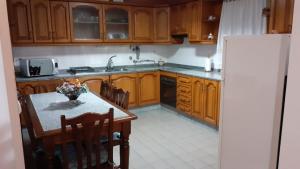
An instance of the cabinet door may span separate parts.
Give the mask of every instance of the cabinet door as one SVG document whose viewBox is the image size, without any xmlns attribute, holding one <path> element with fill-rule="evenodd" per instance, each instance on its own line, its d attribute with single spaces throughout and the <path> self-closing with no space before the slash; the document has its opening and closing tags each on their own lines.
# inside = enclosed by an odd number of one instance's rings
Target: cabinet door
<svg viewBox="0 0 300 169">
<path fill-rule="evenodd" d="M 113 5 L 105 5 L 104 8 L 104 39 L 105 41 L 118 42 L 128 42 L 131 38 L 131 22 L 130 11 L 130 7 L 125 6 Z"/>
<path fill-rule="evenodd" d="M 169 8 L 156 8 L 154 11 L 155 28 L 154 31 L 154 40 L 157 42 L 169 42 L 170 40 L 170 12 Z"/>
<path fill-rule="evenodd" d="M 91 92 L 96 92 L 94 93 L 100 94 L 100 92 L 102 81 L 110 80 L 109 79 L 109 77 L 107 76 L 94 76 L 96 77 L 92 77 L 80 78 L 80 82 L 83 83 L 85 83 L 88 87 Z"/>
<path fill-rule="evenodd" d="M 205 100 L 204 98 L 205 103 L 204 106 L 205 108 L 203 117 L 206 122 L 213 125 L 218 126 L 219 114 L 219 83 L 216 81 L 205 80 L 205 90 L 204 88 L 205 94 Z"/>
<path fill-rule="evenodd" d="M 98 4 L 86 3 L 70 2 L 69 4 L 70 8 L 71 36 L 72 42 L 102 42 L 103 40 L 102 18 L 102 6 Z"/>
<path fill-rule="evenodd" d="M 138 90 L 137 79 L 137 75 L 135 74 L 124 74 L 120 75 L 112 75 L 111 77 L 111 81 L 114 86 L 118 88 L 122 88 L 124 90 L 129 92 L 129 107 L 133 107 L 138 105 Z"/>
<path fill-rule="evenodd" d="M 31 14 L 30 5 L 29 0 L 12 0 L 7 2 L 9 3 L 8 9 L 9 15 L 10 27 L 12 38 L 12 42 L 15 43 L 32 43 L 33 41 L 32 29 Z"/>
<path fill-rule="evenodd" d="M 61 80 L 49 80 L 47 81 L 41 81 L 25 82 L 17 83 L 17 88 L 20 94 L 24 95 L 35 94 L 51 92 L 53 92 L 57 90 L 55 89 L 63 83 Z"/>
<path fill-rule="evenodd" d="M 133 26 L 133 40 L 139 42 L 148 42 L 153 40 L 153 28 L 154 30 L 153 21 L 153 10 L 152 8 L 136 7 L 134 8 L 133 9 Z"/>
<path fill-rule="evenodd" d="M 180 25 L 181 19 L 179 6 L 172 6 L 170 12 L 171 10 L 170 14 L 171 13 L 170 15 L 171 19 L 171 34 L 174 35 L 178 34 L 180 30 Z"/>
<path fill-rule="evenodd" d="M 52 32 L 51 23 L 50 8 L 49 1 L 47 0 L 31 0 L 31 4 L 32 20 L 33 24 L 34 40 L 36 42 L 52 42 Z"/>
<path fill-rule="evenodd" d="M 188 33 L 189 41 L 200 41 L 201 37 L 200 38 L 201 30 L 201 17 L 202 19 L 201 10 L 201 3 L 200 1 L 196 1 L 188 4 L 190 23 L 189 24 Z"/>
<path fill-rule="evenodd" d="M 205 87 L 205 83 L 204 79 L 195 78 L 193 79 L 192 90 L 193 95 L 192 98 L 193 103 L 192 106 L 192 115 L 198 119 L 202 120 L 203 119 L 204 111 L 204 103 L 205 95 L 204 91 Z"/>
<path fill-rule="evenodd" d="M 69 42 L 71 41 L 70 34 L 69 12 L 69 7 L 68 2 L 55 1 L 51 1 L 50 3 L 51 11 L 52 28 L 53 34 L 53 41 L 56 42 Z"/>
<path fill-rule="evenodd" d="M 180 34 L 187 34 L 188 30 L 189 23 L 189 19 L 190 19 L 188 15 L 189 11 L 187 10 L 189 10 L 187 6 L 187 4 L 181 4 L 180 7 L 180 15 L 181 17 L 180 22 L 181 20 L 180 25 Z"/>
<path fill-rule="evenodd" d="M 171 9 L 171 34 L 174 35 L 183 35 L 187 34 L 188 28 L 189 18 L 188 13 L 188 9 L 186 4 L 179 4 L 181 5 L 172 6 Z"/>
<path fill-rule="evenodd" d="M 269 27 L 269 33 L 291 33 L 292 27 L 292 23 L 294 4 L 294 0 L 271 0 L 271 13 Z"/>
<path fill-rule="evenodd" d="M 151 104 L 159 103 L 160 99 L 160 83 L 159 72 L 150 72 L 146 73 L 139 73 L 138 77 L 139 79 L 139 104 L 140 106 L 144 105 Z"/>
</svg>

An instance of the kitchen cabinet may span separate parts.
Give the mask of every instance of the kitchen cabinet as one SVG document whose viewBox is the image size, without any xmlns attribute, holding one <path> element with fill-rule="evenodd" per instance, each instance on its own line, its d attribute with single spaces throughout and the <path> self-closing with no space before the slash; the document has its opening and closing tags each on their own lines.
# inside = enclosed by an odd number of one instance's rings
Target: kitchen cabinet
<svg viewBox="0 0 300 169">
<path fill-rule="evenodd" d="M 268 32 L 271 33 L 291 33 L 292 29 L 293 18 L 294 6 L 294 0 L 271 0 L 270 14 L 269 23 L 269 28 Z"/>
<path fill-rule="evenodd" d="M 205 79 L 197 78 L 193 78 L 193 99 L 192 97 L 193 103 L 193 109 L 192 116 L 209 124 L 214 126 L 218 126 L 219 121 L 220 91 L 220 85 L 218 81 L 209 80 Z"/>
<path fill-rule="evenodd" d="M 197 78 L 193 78 L 192 91 L 193 94 L 192 98 L 193 102 L 192 115 L 196 118 L 200 120 L 203 120 L 204 113 L 205 109 L 204 107 L 205 91 L 204 93 L 205 85 L 205 80 L 203 79 Z"/>
<path fill-rule="evenodd" d="M 50 1 L 51 17 L 51 22 L 53 34 L 52 33 L 53 42 L 57 42 L 58 43 L 62 42 L 62 43 L 71 41 L 70 32 L 69 10 L 69 7 L 68 2 L 56 1 Z"/>
<path fill-rule="evenodd" d="M 222 2 L 218 1 L 213 1 L 200 0 L 188 3 L 188 13 L 189 17 L 188 32 L 188 37 L 190 42 L 200 43 L 207 44 L 214 44 L 218 41 L 217 40 L 219 29 L 219 25 L 221 14 Z"/>
<path fill-rule="evenodd" d="M 205 95 L 204 102 L 204 115 L 203 117 L 204 121 L 208 123 L 213 125 L 218 126 L 219 116 L 219 108 L 220 100 L 219 96 L 220 91 L 219 86 L 219 82 L 210 80 L 205 80 L 204 95 Z"/>
<path fill-rule="evenodd" d="M 131 15 L 131 9 L 129 6 L 109 5 L 105 5 L 104 8 L 104 40 L 107 42 L 127 42 L 132 39 L 131 38 L 131 18 L 130 13 Z"/>
<path fill-rule="evenodd" d="M 154 41 L 157 42 L 169 42 L 170 40 L 170 11 L 169 7 L 164 7 L 166 8 L 155 8 L 154 11 L 154 21 L 155 25 L 154 32 Z"/>
<path fill-rule="evenodd" d="M 159 103 L 160 101 L 160 79 L 159 72 L 149 72 L 145 73 L 138 73 L 139 94 L 139 106 L 147 105 L 152 104 Z"/>
<path fill-rule="evenodd" d="M 20 94 L 25 95 L 34 94 L 43 93 L 52 92 L 56 91 L 56 88 L 61 85 L 63 84 L 63 80 L 48 80 L 44 81 L 40 81 L 26 82 L 21 82 L 17 83 L 17 89 Z"/>
<path fill-rule="evenodd" d="M 190 42 L 193 41 L 198 41 L 201 37 L 200 38 L 201 26 L 201 22 L 202 14 L 200 10 L 201 10 L 202 4 L 200 1 L 195 1 L 188 3 L 188 4 L 190 20 L 190 26 L 188 31 L 189 31 L 188 37 Z"/>
<path fill-rule="evenodd" d="M 129 92 L 129 107 L 134 107 L 138 105 L 138 87 L 137 78 L 137 74 L 133 73 L 134 74 L 119 74 L 111 75 L 111 82 L 115 87 L 120 88 L 124 90 Z"/>
<path fill-rule="evenodd" d="M 177 78 L 177 99 L 176 108 L 181 111 L 189 115 L 191 115 L 192 111 L 192 78 L 188 76 L 178 75 Z"/>
<path fill-rule="evenodd" d="M 32 22 L 31 17 L 31 13 L 30 4 L 29 0 L 11 0 L 9 1 L 8 2 L 8 11 L 10 24 L 11 38 L 13 43 L 32 43 L 33 41 Z"/>
<path fill-rule="evenodd" d="M 154 30 L 153 23 L 153 8 L 139 7 L 134 7 L 132 11 L 133 25 L 133 41 L 136 42 L 149 42 L 153 41 L 153 28 Z"/>
<path fill-rule="evenodd" d="M 89 3 L 71 2 L 69 3 L 70 9 L 70 18 L 71 26 L 70 24 L 71 32 L 71 36 L 72 42 L 102 42 L 103 40 L 102 16 L 102 5 L 98 4 Z"/>
<path fill-rule="evenodd" d="M 33 28 L 34 42 L 39 43 L 47 43 L 52 42 L 52 30 L 51 23 L 50 8 L 50 4 L 48 0 L 32 0 L 30 1 L 31 5 L 31 12 Z"/>
<path fill-rule="evenodd" d="M 91 76 L 86 77 L 83 77 L 78 80 L 83 84 L 84 82 L 88 87 L 91 92 L 96 92 L 94 93 L 100 94 L 101 87 L 102 81 L 107 81 L 109 80 L 109 76 Z"/>
<path fill-rule="evenodd" d="M 181 4 L 179 5 L 171 6 L 171 34 L 174 35 L 186 35 L 188 32 L 188 26 L 189 22 L 188 13 L 188 8 L 187 4 Z"/>
</svg>

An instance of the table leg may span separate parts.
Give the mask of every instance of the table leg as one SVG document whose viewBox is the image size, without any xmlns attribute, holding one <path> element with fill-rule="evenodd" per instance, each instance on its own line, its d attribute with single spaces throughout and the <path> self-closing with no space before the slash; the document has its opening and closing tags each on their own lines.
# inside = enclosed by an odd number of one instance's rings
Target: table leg
<svg viewBox="0 0 300 169">
<path fill-rule="evenodd" d="M 54 159 L 55 147 L 55 145 L 51 139 L 47 138 L 46 138 L 43 140 L 44 148 L 46 155 L 47 165 L 48 169 L 54 169 L 53 163 Z"/>
<path fill-rule="evenodd" d="M 129 123 L 124 123 L 122 127 L 121 137 L 120 154 L 120 165 L 121 169 L 129 169 L 129 137 L 131 130 L 131 122 L 127 122 Z"/>
</svg>

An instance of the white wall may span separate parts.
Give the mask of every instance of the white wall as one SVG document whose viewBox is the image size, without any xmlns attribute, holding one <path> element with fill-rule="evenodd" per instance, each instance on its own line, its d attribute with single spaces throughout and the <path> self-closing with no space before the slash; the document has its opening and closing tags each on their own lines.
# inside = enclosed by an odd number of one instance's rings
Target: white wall
<svg viewBox="0 0 300 169">
<path fill-rule="evenodd" d="M 20 129 L 19 108 L 17 103 L 16 88 L 14 72 L 13 65 L 13 61 L 10 41 L 8 25 L 8 21 L 6 5 L 6 1 L 1 0 L 0 3 L 0 61 L 0 119 L 0 169 L 24 169 L 24 162 L 22 146 Z"/>
<path fill-rule="evenodd" d="M 123 46 L 51 46 L 43 47 L 45 46 L 35 47 L 13 47 L 13 53 L 15 60 L 15 64 L 18 65 L 18 58 L 42 58 L 46 57 L 59 59 L 59 69 L 66 69 L 73 66 L 90 66 L 94 67 L 105 66 L 109 57 L 113 55 L 117 55 L 118 57 L 114 59 L 114 65 L 132 65 L 133 63 L 129 58 L 129 56 L 133 56 L 135 59 L 135 53 L 131 51 L 128 45 Z M 153 59 L 157 61 L 161 59 L 162 60 L 172 63 L 182 64 L 203 67 L 205 62 L 205 58 L 214 54 L 216 50 L 216 45 L 191 45 L 186 42 L 181 45 L 141 45 L 141 59 Z M 218 63 L 218 58 L 214 60 Z"/>
<path fill-rule="evenodd" d="M 299 46 L 300 42 L 300 1 L 295 1 L 294 17 L 293 30 L 291 44 L 291 51 L 289 65 L 288 81 L 287 88 L 286 103 L 285 107 L 282 137 L 281 152 L 279 164 L 279 169 L 299 169 L 300 167 L 299 159 L 300 153 L 300 106 L 299 102 L 300 90 L 300 80 L 299 76 L 300 68 L 299 63 L 300 65 L 300 50 Z"/>
</svg>

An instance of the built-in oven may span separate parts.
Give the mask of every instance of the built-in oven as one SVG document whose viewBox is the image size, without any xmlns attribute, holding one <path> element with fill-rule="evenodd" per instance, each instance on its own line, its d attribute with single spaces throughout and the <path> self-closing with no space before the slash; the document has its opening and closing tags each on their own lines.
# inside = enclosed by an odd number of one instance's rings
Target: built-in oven
<svg viewBox="0 0 300 169">
<path fill-rule="evenodd" d="M 176 89 L 177 85 L 176 78 L 172 77 L 165 76 L 161 76 L 160 79 L 160 84 L 161 88 L 160 91 L 160 95 L 161 103 L 172 107 L 176 108 Z"/>
</svg>

